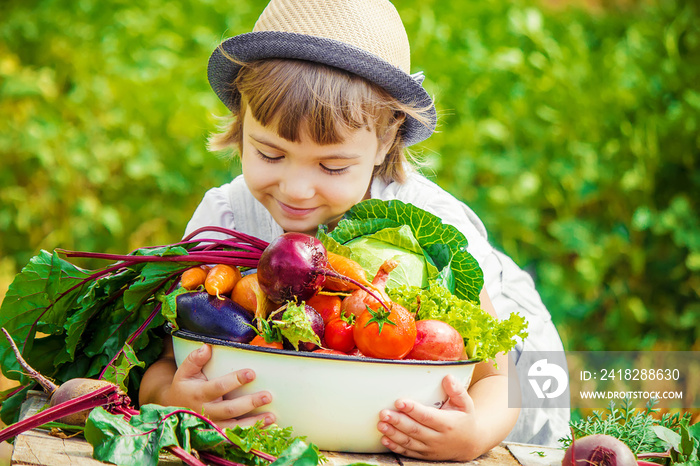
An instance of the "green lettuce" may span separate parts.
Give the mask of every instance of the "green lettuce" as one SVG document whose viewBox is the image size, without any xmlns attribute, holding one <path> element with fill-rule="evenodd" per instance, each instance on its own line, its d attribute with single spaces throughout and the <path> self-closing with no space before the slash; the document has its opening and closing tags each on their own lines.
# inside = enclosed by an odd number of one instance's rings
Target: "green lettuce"
<svg viewBox="0 0 700 466">
<path fill-rule="evenodd" d="M 468 242 L 465 236 L 453 226 L 443 224 L 440 218 L 413 205 L 396 200 L 388 201 L 370 199 L 359 203 L 349 210 L 333 231 L 329 232 L 323 227 L 319 229 L 318 237 L 327 249 L 353 259 L 361 265 L 370 276 L 374 276 L 383 261 L 390 258 L 396 259 L 400 265 L 389 275 L 388 290 L 404 285 L 424 288 L 432 281 L 439 283 L 460 298 L 479 303 L 479 293 L 483 286 L 483 273 L 476 260 L 467 250 Z"/>
<path fill-rule="evenodd" d="M 523 339 L 527 337 L 527 322 L 519 313 L 513 313 L 506 319 L 500 320 L 491 315 L 473 302 L 460 299 L 438 283 L 431 283 L 427 290 L 414 286 L 403 286 L 393 290 L 389 294 L 392 300 L 403 306 L 410 312 L 416 314 L 419 321 L 429 319 L 445 321 L 457 330 L 463 338 L 469 359 L 485 360 L 494 359 L 499 352 L 507 353 L 515 347 L 518 338 Z"/>
</svg>

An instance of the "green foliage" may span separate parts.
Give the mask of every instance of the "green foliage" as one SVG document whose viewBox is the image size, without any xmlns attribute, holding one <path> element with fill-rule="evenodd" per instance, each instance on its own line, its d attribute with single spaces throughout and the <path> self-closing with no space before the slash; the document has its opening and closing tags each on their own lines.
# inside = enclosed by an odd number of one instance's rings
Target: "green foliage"
<svg viewBox="0 0 700 466">
<path fill-rule="evenodd" d="M 442 187 L 469 203 L 484 221 L 494 242 L 535 274 L 539 290 L 570 350 L 666 348 L 689 349 L 699 341 L 700 289 L 699 155 L 700 139 L 700 26 L 697 1 L 656 1 L 622 12 L 547 11 L 528 1 L 456 2 L 424 1 L 402 10 L 413 39 L 413 66 L 426 69 L 426 86 L 435 93 L 442 118 L 440 132 L 427 141 L 425 155 Z"/>
<path fill-rule="evenodd" d="M 494 242 L 535 274 L 537 285 L 569 349 L 635 349 L 653 347 L 689 349 L 699 340 L 700 246 L 698 145 L 700 116 L 700 26 L 697 1 L 672 0 L 644 3 L 623 12 L 549 11 L 531 0 L 464 1 L 396 0 L 411 40 L 413 69 L 426 71 L 426 88 L 435 95 L 441 118 L 439 132 L 419 147 L 440 184 L 466 202 L 483 218 Z M 179 237 L 205 190 L 228 181 L 240 169 L 223 157 L 206 152 L 206 138 L 226 111 L 206 83 L 206 61 L 220 39 L 249 30 L 267 1 L 199 2 L 60 0 L 4 1 L 0 38 L 0 289 L 41 248 L 122 252 L 146 245 L 171 243 Z"/>
</svg>

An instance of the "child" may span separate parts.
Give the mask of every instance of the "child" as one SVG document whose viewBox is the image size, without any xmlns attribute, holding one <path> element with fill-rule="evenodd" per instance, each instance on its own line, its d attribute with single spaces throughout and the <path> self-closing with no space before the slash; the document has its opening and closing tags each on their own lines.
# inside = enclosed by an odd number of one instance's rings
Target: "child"
<svg viewBox="0 0 700 466">
<path fill-rule="evenodd" d="M 428 138 L 436 126 L 436 113 L 431 99 L 422 86 L 422 74 L 410 75 L 408 39 L 400 18 L 392 4 L 385 0 L 272 0 L 255 25 L 254 32 L 227 39 L 210 57 L 208 76 L 213 89 L 232 112 L 232 121 L 210 141 L 212 150 L 235 148 L 240 154 L 243 174 L 229 184 L 209 190 L 188 225 L 186 234 L 204 225 L 217 225 L 242 231 L 269 241 L 288 230 L 315 234 L 320 223 L 332 229 L 350 207 L 364 199 L 398 199 L 429 211 L 461 230 L 469 240 L 469 250 L 484 270 L 485 286 L 481 294 L 482 308 L 501 318 L 518 311 L 529 321 L 528 349 L 562 350 L 561 342 L 529 278 L 508 257 L 490 247 L 483 224 L 469 208 L 412 169 L 405 156 L 405 148 Z M 565 434 L 568 418 L 553 416 L 538 409 L 524 417 L 528 410 L 508 406 L 508 355 L 497 357 L 498 369 L 491 362 L 478 364 L 468 390 L 449 376 L 442 382 L 449 401 L 440 409 L 420 405 L 410 400 L 396 400 L 395 409 L 378 412 L 378 425 L 384 446 L 401 455 L 430 460 L 471 460 L 506 439 L 523 442 L 552 443 Z M 247 416 L 250 411 L 271 402 L 271 394 L 265 391 L 224 401 L 223 395 L 254 379 L 254 369 L 244 369 L 217 380 L 208 381 L 200 370 L 212 355 L 207 345 L 194 352 L 176 369 L 169 340 L 163 355 L 143 376 L 140 403 L 154 402 L 169 405 L 184 405 L 204 412 L 223 426 L 275 421 L 272 412 Z"/>
</svg>

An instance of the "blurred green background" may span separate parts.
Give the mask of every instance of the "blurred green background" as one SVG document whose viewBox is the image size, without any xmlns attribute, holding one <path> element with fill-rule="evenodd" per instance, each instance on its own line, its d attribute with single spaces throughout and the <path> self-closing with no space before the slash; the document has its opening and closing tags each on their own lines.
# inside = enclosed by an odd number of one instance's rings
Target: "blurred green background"
<svg viewBox="0 0 700 466">
<path fill-rule="evenodd" d="M 697 209 L 700 196 L 700 26 L 697 1 L 675 1 L 572 4 L 565 2 L 446 0 L 396 0 L 412 43 L 413 71 L 423 70 L 441 116 L 439 132 L 418 148 L 439 183 L 468 204 L 481 216 L 490 232 L 491 241 L 531 272 L 569 350 L 700 349 L 700 222 Z M 41 248 L 125 252 L 140 246 L 175 242 L 207 188 L 225 183 L 240 170 L 235 161 L 206 151 L 205 140 L 226 110 L 206 84 L 206 59 L 220 40 L 249 30 L 267 2 L 256 0 L 216 1 L 110 0 L 4 0 L 0 28 L 0 298 L 21 267 Z"/>
</svg>

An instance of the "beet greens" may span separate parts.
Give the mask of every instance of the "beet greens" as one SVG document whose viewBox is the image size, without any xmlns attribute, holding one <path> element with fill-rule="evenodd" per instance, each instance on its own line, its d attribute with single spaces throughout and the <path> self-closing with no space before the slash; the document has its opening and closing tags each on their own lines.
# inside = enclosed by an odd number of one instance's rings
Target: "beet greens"
<svg viewBox="0 0 700 466">
<path fill-rule="evenodd" d="M 160 311 L 162 297 L 175 288 L 181 273 L 191 266 L 206 263 L 224 263 L 244 268 L 255 267 L 268 242 L 239 232 L 218 227 L 205 227 L 179 242 L 169 245 L 141 248 L 125 255 L 58 250 L 51 252 L 43 250 L 31 259 L 11 284 L 0 309 L 0 325 L 8 330 L 22 344 L 21 351 L 27 361 L 43 374 L 60 382 L 79 377 L 106 379 L 131 390 L 137 390 L 141 371 L 157 359 L 162 349 L 162 340 L 153 334 L 166 322 Z M 6 377 L 20 381 L 21 387 L 1 394 L 3 422 L 10 424 L 16 420 L 21 402 L 25 399 L 26 392 L 35 382 L 22 374 L 19 365 L 9 345 L 0 338 L 0 365 Z M 100 259 L 112 262 L 98 270 L 86 270 L 70 262 L 66 258 Z M 226 235 L 228 239 L 205 238 L 209 232 L 217 236 Z"/>
<path fill-rule="evenodd" d="M 314 445 L 307 445 L 299 439 L 291 438 L 290 432 L 274 428 L 258 434 L 268 437 L 265 446 L 288 458 L 278 462 L 275 455 L 256 449 L 257 444 L 237 434 L 246 431 L 242 428 L 224 430 L 203 415 L 187 409 L 154 405 L 145 405 L 140 412 L 131 407 L 129 398 L 117 385 L 101 380 L 79 378 L 71 379 L 60 385 L 54 384 L 26 362 L 9 333 L 1 328 L 19 364 L 27 375 L 39 383 L 49 397 L 49 407 L 19 421 L 0 431 L 0 442 L 8 440 L 24 432 L 54 421 L 75 425 L 85 425 L 84 434 L 89 443 L 93 444 L 93 457 L 100 460 L 123 465 L 158 465 L 160 450 L 167 450 L 189 466 L 206 466 L 198 457 L 207 459 L 209 464 L 222 465 L 241 464 L 231 461 L 235 460 L 251 465 L 265 465 L 272 461 L 277 465 L 298 464 L 299 456 L 303 456 L 309 465 L 318 464 L 318 453 Z"/>
</svg>

